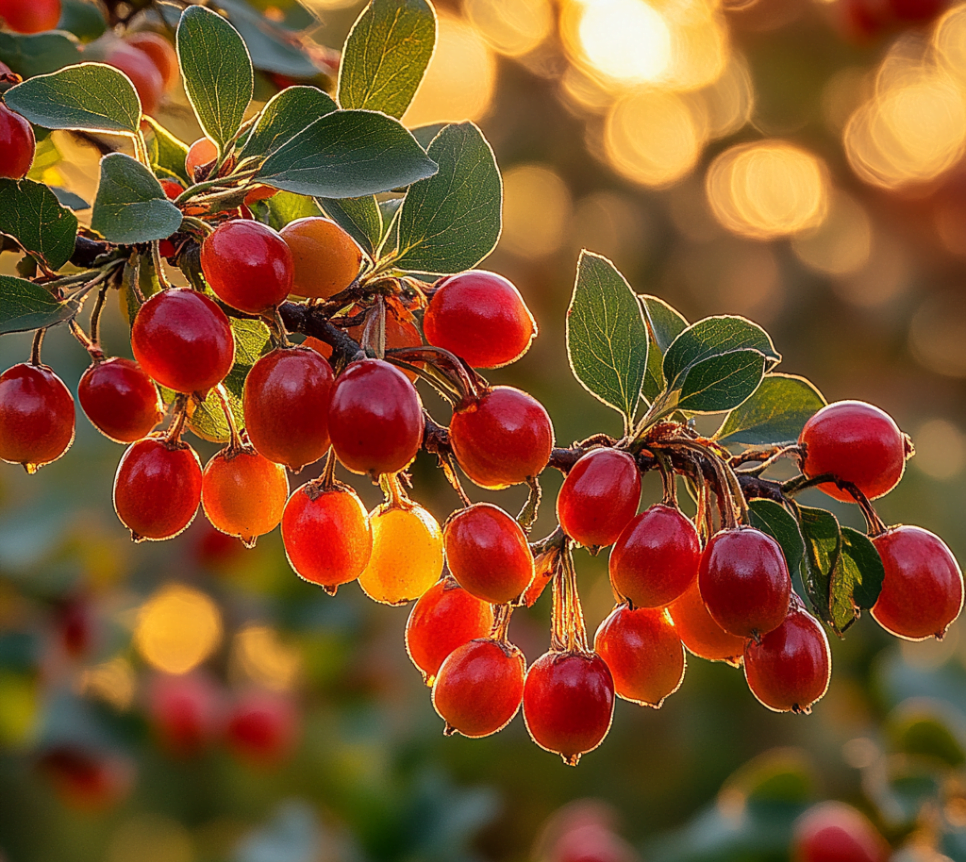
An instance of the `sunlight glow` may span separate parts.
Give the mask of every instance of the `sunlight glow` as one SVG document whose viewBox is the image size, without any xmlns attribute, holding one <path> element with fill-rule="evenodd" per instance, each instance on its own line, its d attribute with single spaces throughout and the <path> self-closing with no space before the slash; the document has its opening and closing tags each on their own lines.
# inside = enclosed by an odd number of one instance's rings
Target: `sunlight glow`
<svg viewBox="0 0 966 862">
<path fill-rule="evenodd" d="M 508 56 L 521 56 L 535 49 L 549 36 L 554 24 L 553 10 L 549 0 L 464 0 L 464 10 L 470 21 L 493 49 Z"/>
<path fill-rule="evenodd" d="M 222 623 L 219 609 L 210 597 L 193 588 L 177 584 L 168 584 L 154 594 L 139 610 L 134 635 L 135 646 L 143 658 L 154 667 L 167 673 L 178 674 L 187 673 L 211 655 L 220 644 L 222 637 Z"/>
<path fill-rule="evenodd" d="M 671 65 L 671 34 L 663 17 L 651 6 L 641 0 L 594 0 L 586 5 L 578 26 L 579 44 L 589 63 L 605 77 L 626 84 L 653 82 L 661 78 Z"/>
</svg>

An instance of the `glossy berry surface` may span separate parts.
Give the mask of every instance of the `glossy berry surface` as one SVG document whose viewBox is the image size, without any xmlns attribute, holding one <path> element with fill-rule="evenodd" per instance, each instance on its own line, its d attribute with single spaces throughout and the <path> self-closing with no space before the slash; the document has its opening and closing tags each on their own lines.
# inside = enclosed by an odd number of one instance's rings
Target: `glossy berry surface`
<svg viewBox="0 0 966 862">
<path fill-rule="evenodd" d="M 226 449 L 215 454 L 204 467 L 201 503 L 206 516 L 212 525 L 226 534 L 239 537 L 246 546 L 253 546 L 257 537 L 272 531 L 280 522 L 288 497 L 288 478 L 284 467 L 251 450 L 233 451 Z"/>
<path fill-rule="evenodd" d="M 205 394 L 220 383 L 231 369 L 234 359 L 234 338 L 227 316 L 211 299 L 190 289 L 174 288 L 155 294 L 142 305 L 135 319 L 131 332 L 132 346 L 136 358 L 144 371 L 155 381 L 177 392 Z"/>
<path fill-rule="evenodd" d="M 334 221 L 320 217 L 307 217 L 290 222 L 281 230 L 281 235 L 291 250 L 294 264 L 294 282 L 293 293 L 301 297 L 312 298 L 327 298 L 341 292 L 353 282 L 359 273 L 362 262 L 362 250 L 352 237 Z"/>
<path fill-rule="evenodd" d="M 473 595 L 487 602 L 501 604 L 517 599 L 528 587 L 534 575 L 534 563 L 526 535 L 518 523 L 502 509 L 489 503 L 478 503 L 458 511 L 446 522 L 443 535 L 446 557 L 450 572 L 460 585 Z"/>
<path fill-rule="evenodd" d="M 513 719 L 520 707 L 523 697 L 526 663 L 522 652 L 515 646 L 487 638 L 470 641 L 456 649 L 443 663 L 433 688 L 432 699 L 436 712 L 446 721 L 446 735 L 456 732 L 471 738 L 485 737 L 501 730 Z"/>
<path fill-rule="evenodd" d="M 736 666 L 741 664 L 746 639 L 724 631 L 710 615 L 701 597 L 696 578 L 685 592 L 668 607 L 668 612 L 675 626 L 676 633 L 690 652 L 698 657 L 713 661 L 722 661 Z"/>
<path fill-rule="evenodd" d="M 358 496 L 349 487 L 338 485 L 326 491 L 318 482 L 310 482 L 296 489 L 292 494 L 284 509 L 281 525 L 282 538 L 288 560 L 293 569 L 301 578 L 325 588 L 327 592 L 334 594 L 338 586 L 355 580 L 364 570 L 372 552 L 372 533 L 367 512 Z"/>
<path fill-rule="evenodd" d="M 375 475 L 396 472 L 408 466 L 416 456 L 422 442 L 424 423 L 421 400 L 412 384 L 402 372 L 383 360 L 365 359 L 351 363 L 337 379 L 333 390 L 329 415 L 329 432 L 333 448 L 340 462 L 352 472 Z"/>
<path fill-rule="evenodd" d="M 614 683 L 608 667 L 598 655 L 590 654 L 550 651 L 535 661 L 528 670 L 524 689 L 523 712 L 527 728 L 534 741 L 545 750 L 559 753 L 567 765 L 576 765 L 582 755 L 598 747 L 609 731 L 614 709 Z"/>
<path fill-rule="evenodd" d="M 428 343 L 449 350 L 476 368 L 495 368 L 511 363 L 526 353 L 536 332 L 536 324 L 519 291 L 509 280 L 497 274 L 485 271 L 469 271 L 442 279 L 438 284 L 424 315 L 423 328 Z"/>
<path fill-rule="evenodd" d="M 897 526 L 872 539 L 883 563 L 885 574 L 880 594 L 870 613 L 881 626 L 894 635 L 913 640 L 921 640 L 933 636 L 942 637 L 951 623 L 959 616 L 963 603 L 964 588 L 961 570 L 951 551 L 939 537 L 924 529 L 912 526 Z"/>
<path fill-rule="evenodd" d="M 136 362 L 125 358 L 116 357 L 92 365 L 85 371 L 78 385 L 78 401 L 91 423 L 108 438 L 120 443 L 130 443 L 147 436 L 163 418 L 164 410 L 157 388 Z"/>
<path fill-rule="evenodd" d="M 329 412 L 334 380 L 334 375 L 328 362 L 312 349 L 302 347 L 273 350 L 258 359 L 247 376 L 243 392 L 243 404 L 248 434 L 255 449 L 267 459 L 287 466 L 295 472 L 323 457 L 329 448 Z"/>
<path fill-rule="evenodd" d="M 181 533 L 194 518 L 201 501 L 202 471 L 200 461 L 194 450 L 186 444 L 170 444 L 160 438 L 148 438 L 132 444 L 125 452 L 119 464 L 114 481 L 114 505 L 118 516 L 124 525 L 129 528 L 135 541 L 168 539 Z"/>
<path fill-rule="evenodd" d="M 633 518 L 620 535 L 609 557 L 610 579 L 614 590 L 634 607 L 655 608 L 665 606 L 679 597 L 695 581 L 701 558 L 700 542 L 694 524 L 678 510 L 669 506 L 657 504 Z"/>
<path fill-rule="evenodd" d="M 646 609 L 632 610 L 626 605 L 620 605 L 600 624 L 595 637 L 594 650 L 607 665 L 612 675 L 616 694 L 622 698 L 641 705 L 660 707 L 666 697 L 676 691 L 683 681 L 686 663 L 684 646 L 675 631 L 674 625 L 663 609 Z"/>
<path fill-rule="evenodd" d="M 453 651 L 472 640 L 485 637 L 491 632 L 494 616 L 490 604 L 475 597 L 459 586 L 452 576 L 445 576 L 422 595 L 413 607 L 407 622 L 405 637 L 407 652 L 428 685 L 432 685 L 442 663 Z"/>
<path fill-rule="evenodd" d="M 0 460 L 22 464 L 31 472 L 37 468 L 58 459 L 67 451 L 74 439 L 75 415 L 73 398 L 65 385 L 50 368 L 23 363 L 13 366 L 0 375 Z"/>
<path fill-rule="evenodd" d="M 754 528 L 722 530 L 710 539 L 701 558 L 698 576 L 700 594 L 712 618 L 727 632 L 743 637 L 759 637 L 777 628 L 784 620 L 788 611 L 791 591 L 791 581 L 785 559 L 778 543 L 768 535 Z"/>
<path fill-rule="evenodd" d="M 528 478 L 537 476 L 547 466 L 553 446 L 553 429 L 549 415 L 541 404 L 525 392 L 509 386 L 495 386 L 467 407 L 454 413 L 450 427 L 450 441 L 459 465 L 472 481 L 484 488 L 499 489 L 525 482 Z"/>
<path fill-rule="evenodd" d="M 581 457 L 567 475 L 558 495 L 556 509 L 559 523 L 566 534 L 580 544 L 590 547 L 598 546 L 603 547 L 613 544 L 636 513 L 640 501 L 641 487 L 640 473 L 632 456 L 625 452 L 607 448 L 593 450 Z"/>
<path fill-rule="evenodd" d="M 185 165 L 188 176 L 197 181 L 206 178 L 200 170 L 214 162 L 218 157 L 218 147 L 211 139 L 204 137 L 193 142 L 189 148 L 185 161 Z"/>
<path fill-rule="evenodd" d="M 25 118 L 7 108 L 4 104 L 0 103 L 0 177 L 18 180 L 26 176 L 34 159 L 36 144 L 32 126 Z"/>
<path fill-rule="evenodd" d="M 0 0 L 0 19 L 9 29 L 19 33 L 30 34 L 43 32 L 55 29 L 60 21 L 62 7 L 61 0 Z"/>
<path fill-rule="evenodd" d="M 253 690 L 242 693 L 230 709 L 226 729 L 226 739 L 230 748 L 238 757 L 255 766 L 266 767 L 275 765 L 287 759 L 293 752 L 300 733 L 300 720 L 296 706 L 288 696 L 260 690 Z"/>
<path fill-rule="evenodd" d="M 809 712 L 812 705 L 824 695 L 829 685 L 831 670 L 831 656 L 825 632 L 816 619 L 800 608 L 793 608 L 780 626 L 762 637 L 760 643 L 749 641 L 744 650 L 744 672 L 750 690 L 761 703 L 773 711 Z"/>
<path fill-rule="evenodd" d="M 359 578 L 360 586 L 369 597 L 378 602 L 395 605 L 402 604 L 419 598 L 440 578 L 443 565 L 443 550 L 442 535 L 439 525 L 430 513 L 419 505 L 411 503 L 405 508 L 382 505 L 369 514 L 373 537 L 372 554 L 364 571 Z"/>
<path fill-rule="evenodd" d="M 803 813 L 794 823 L 791 847 L 792 862 L 887 862 L 891 854 L 891 849 L 882 836 L 864 814 L 847 804 L 836 801 L 827 801 L 813 806 Z"/>
<path fill-rule="evenodd" d="M 143 113 L 153 115 L 159 107 L 165 88 L 164 79 L 160 70 L 148 54 L 130 44 L 118 43 L 106 56 L 104 62 L 124 73 L 131 81 L 138 95 Z"/>
<path fill-rule="evenodd" d="M 178 757 L 191 757 L 199 754 L 215 742 L 222 729 L 223 713 L 220 691 L 214 681 L 202 672 L 181 675 L 158 674 L 150 680 L 147 694 L 148 720 L 154 735 L 165 750 Z"/>
<path fill-rule="evenodd" d="M 261 314 L 280 304 L 292 291 L 293 265 L 291 252 L 282 237 L 270 227 L 259 222 L 239 219 L 222 223 L 203 242 L 201 252 L 201 264 L 206 279 L 213 292 L 224 302 L 234 308 L 252 314 Z"/>
<path fill-rule="evenodd" d="M 164 90 L 169 90 L 177 83 L 179 76 L 179 64 L 177 54 L 171 43 L 160 34 L 148 31 L 127 34 L 124 38 L 125 43 L 141 51 L 149 57 L 161 75 Z"/>
<path fill-rule="evenodd" d="M 824 407 L 808 420 L 799 437 L 799 444 L 806 448 L 801 471 L 809 477 L 831 474 L 858 487 L 868 498 L 873 499 L 888 493 L 901 479 L 905 466 L 907 441 L 891 417 L 875 406 L 857 401 L 841 401 Z M 849 493 L 829 482 L 818 487 L 834 499 L 850 502 L 854 499 Z"/>
</svg>

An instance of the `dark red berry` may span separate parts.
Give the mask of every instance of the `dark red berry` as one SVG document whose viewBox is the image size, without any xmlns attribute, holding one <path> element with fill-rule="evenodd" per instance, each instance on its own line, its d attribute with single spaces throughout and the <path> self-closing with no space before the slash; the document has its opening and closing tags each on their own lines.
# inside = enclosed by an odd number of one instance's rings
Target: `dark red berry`
<svg viewBox="0 0 966 862">
<path fill-rule="evenodd" d="M 200 672 L 182 675 L 159 674 L 151 680 L 148 691 L 148 719 L 154 733 L 161 745 L 170 753 L 180 757 L 196 756 L 212 744 L 220 733 L 223 719 L 223 714 L 220 691 L 212 679 Z"/>
<path fill-rule="evenodd" d="M 608 667 L 598 655 L 573 652 L 550 651 L 535 661 L 528 671 L 523 694 L 523 714 L 528 731 L 535 742 L 543 749 L 560 754 L 567 765 L 576 765 L 582 755 L 596 748 L 606 736 L 612 720 L 614 705 L 614 683 Z"/>
<path fill-rule="evenodd" d="M 936 17 L 948 7 L 948 0 L 889 0 L 890 10 L 897 21 L 910 23 L 917 23 L 929 21 Z"/>
<path fill-rule="evenodd" d="M 625 452 L 609 448 L 600 448 L 583 455 L 569 472 L 558 494 L 556 508 L 559 525 L 569 537 L 580 544 L 590 547 L 612 545 L 636 513 L 640 501 L 641 487 L 640 473 L 633 457 Z"/>
<path fill-rule="evenodd" d="M 155 381 L 177 392 L 204 395 L 222 381 L 231 369 L 234 359 L 234 338 L 227 316 L 210 298 L 190 289 L 176 288 L 163 291 L 149 298 L 137 313 L 131 333 L 133 351 L 143 370 Z"/>
<path fill-rule="evenodd" d="M 61 457 L 73 443 L 75 426 L 74 403 L 71 394 L 59 377 L 49 367 L 22 363 L 14 366 L 0 375 L 0 459 L 12 463 L 20 463 L 30 472 Z"/>
<path fill-rule="evenodd" d="M 0 0 L 0 21 L 12 30 L 19 33 L 30 34 L 38 33 L 55 29 L 60 21 L 62 7 L 61 0 Z"/>
<path fill-rule="evenodd" d="M 75 744 L 62 744 L 47 750 L 38 757 L 38 766 L 51 782 L 55 791 L 62 802 L 73 809 L 85 811 L 102 811 L 116 804 L 130 792 L 135 779 L 135 766 L 127 757 L 110 752 L 92 749 Z"/>
<path fill-rule="evenodd" d="M 964 592 L 963 577 L 958 563 L 945 543 L 932 533 L 916 526 L 897 526 L 872 539 L 883 563 L 885 574 L 880 594 L 871 612 L 878 623 L 893 635 L 912 640 L 920 640 L 933 636 L 941 638 L 962 609 Z"/>
<path fill-rule="evenodd" d="M 7 108 L 4 104 L 0 103 L 0 177 L 18 180 L 26 176 L 34 159 L 36 144 L 32 126 L 25 118 Z"/>
<path fill-rule="evenodd" d="M 791 850 L 793 862 L 887 862 L 891 854 L 891 849 L 879 832 L 863 814 L 848 804 L 836 801 L 826 801 L 813 806 L 800 816 L 794 825 Z"/>
<path fill-rule="evenodd" d="M 145 51 L 125 43 L 119 43 L 107 53 L 104 62 L 122 72 L 129 78 L 135 89 L 140 100 L 142 112 L 151 115 L 155 114 L 160 104 L 165 88 L 163 75 L 152 59 Z"/>
<path fill-rule="evenodd" d="M 83 410 L 93 425 L 107 437 L 119 443 L 130 443 L 147 436 L 163 418 L 164 410 L 157 388 L 136 362 L 128 359 L 115 357 L 106 361 L 93 363 L 82 376 L 78 386 L 78 399 Z"/>
<path fill-rule="evenodd" d="M 508 279 L 494 273 L 483 271 L 469 271 L 442 279 L 438 284 L 424 315 L 423 328 L 428 343 L 451 351 L 475 368 L 494 368 L 508 364 L 518 359 L 527 351 L 536 332 L 536 324 L 519 291 Z"/>
<path fill-rule="evenodd" d="M 446 523 L 443 536 L 446 558 L 451 573 L 463 588 L 480 599 L 495 604 L 502 604 L 516 599 L 526 590 L 534 576 L 534 561 L 524 532 L 517 522 L 503 510 L 489 503 L 479 503 L 457 511 Z"/>
<path fill-rule="evenodd" d="M 398 472 L 410 464 L 421 446 L 424 424 L 421 400 L 412 384 L 401 371 L 383 360 L 365 359 L 351 363 L 335 382 L 329 416 L 329 431 L 333 448 L 340 462 L 352 472 L 375 475 Z"/>
<path fill-rule="evenodd" d="M 728 633 L 747 638 L 758 638 L 780 626 L 788 612 L 791 589 L 791 580 L 781 548 L 773 538 L 755 528 L 744 527 L 720 531 L 709 541 L 701 558 L 698 576 L 700 594 L 712 618 Z"/>
<path fill-rule="evenodd" d="M 226 734 L 228 745 L 238 757 L 255 766 L 268 767 L 277 765 L 290 756 L 298 740 L 300 729 L 299 715 L 296 706 L 288 695 L 259 690 L 252 690 L 241 694 L 231 708 L 227 723 Z"/>
<path fill-rule="evenodd" d="M 454 413 L 450 427 L 450 440 L 458 462 L 465 473 L 472 481 L 484 488 L 499 489 L 524 482 L 540 474 L 549 462 L 554 436 L 550 418 L 544 407 L 528 394 L 512 387 L 498 386 L 491 388 L 468 406 Z"/>
<path fill-rule="evenodd" d="M 620 535 L 610 555 L 609 568 L 611 583 L 617 594 L 630 602 L 633 608 L 655 608 L 666 606 L 683 594 L 696 578 L 701 557 L 700 542 L 693 523 L 675 508 L 658 504 L 633 518 Z"/>
<path fill-rule="evenodd" d="M 257 221 L 234 220 L 223 223 L 204 239 L 201 251 L 201 264 L 206 279 L 213 292 L 229 306 L 251 314 L 262 314 L 277 306 L 292 292 L 294 268 L 291 251 L 283 238 L 271 228 Z"/>
<path fill-rule="evenodd" d="M 264 457 L 287 466 L 295 473 L 324 456 L 329 448 L 329 409 L 332 396 L 334 377 L 330 364 L 315 351 L 304 347 L 276 349 L 257 360 L 246 378 L 243 395 L 243 403 L 247 430 L 253 446 Z"/>
</svg>

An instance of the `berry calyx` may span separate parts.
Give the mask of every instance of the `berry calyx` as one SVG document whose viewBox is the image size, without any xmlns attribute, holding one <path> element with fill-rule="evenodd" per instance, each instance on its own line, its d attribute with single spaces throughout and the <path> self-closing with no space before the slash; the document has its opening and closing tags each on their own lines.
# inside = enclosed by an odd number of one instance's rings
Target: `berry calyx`
<svg viewBox="0 0 966 862">
<path fill-rule="evenodd" d="M 218 159 L 218 147 L 211 139 L 204 137 L 193 142 L 189 148 L 185 160 L 185 167 L 188 176 L 197 182 L 206 178 L 205 173 L 200 170 L 210 165 Z"/>
<path fill-rule="evenodd" d="M 781 625 L 788 612 L 791 589 L 791 581 L 782 549 L 773 538 L 754 528 L 742 527 L 721 531 L 711 538 L 701 558 L 698 575 L 698 584 L 701 596 L 711 616 L 720 627 L 731 634 L 757 639 Z"/>
<path fill-rule="evenodd" d="M 803 813 L 794 824 L 791 850 L 794 862 L 887 862 L 891 854 L 891 849 L 880 833 L 862 813 L 848 804 L 836 801 L 826 801 L 813 806 Z"/>
<path fill-rule="evenodd" d="M 61 0 L 31 0 L 27 2 L 23 0 L 0 0 L 0 22 L 15 32 L 26 34 L 39 33 L 55 29 L 60 21 L 62 7 Z"/>
<path fill-rule="evenodd" d="M 669 616 L 663 609 L 646 609 L 632 610 L 626 604 L 617 606 L 601 624 L 596 633 L 594 647 L 611 672 L 616 694 L 624 699 L 638 704 L 659 708 L 667 696 L 677 691 L 683 681 L 686 663 L 684 647 Z"/>
<path fill-rule="evenodd" d="M 130 80 L 138 95 L 143 113 L 153 115 L 159 107 L 165 88 L 164 77 L 150 55 L 144 51 L 130 44 L 119 42 L 106 56 L 104 62 L 125 74 Z"/>
<path fill-rule="evenodd" d="M 915 526 L 897 526 L 871 539 L 883 562 L 885 574 L 880 594 L 871 611 L 873 618 L 885 629 L 896 636 L 912 640 L 920 640 L 934 636 L 940 639 L 962 610 L 964 590 L 962 573 L 958 563 L 945 543 L 933 533 Z"/>
<path fill-rule="evenodd" d="M 253 547 L 258 536 L 271 532 L 281 521 L 289 491 L 287 475 L 284 467 L 265 458 L 252 449 L 229 447 L 215 454 L 206 465 L 203 474 L 201 503 L 205 514 L 212 525 L 226 534 L 239 537 L 246 546 Z"/>
<path fill-rule="evenodd" d="M 527 589 L 534 575 L 534 561 L 525 534 L 519 524 L 503 510 L 489 503 L 478 503 L 458 511 L 446 522 L 443 535 L 446 558 L 450 571 L 460 586 L 476 597 L 492 604 L 501 604 L 515 600 Z"/>
<path fill-rule="evenodd" d="M 281 532 L 286 555 L 293 570 L 303 579 L 323 587 L 327 593 L 333 596 L 340 585 L 353 581 L 364 571 L 372 553 L 373 539 L 368 515 L 360 499 L 351 488 L 338 484 L 328 487 L 317 480 L 301 486 L 293 492 L 284 509 L 281 524 Z"/>
<path fill-rule="evenodd" d="M 474 270 L 447 277 L 438 282 L 424 316 L 423 327 L 428 343 L 452 352 L 475 368 L 496 368 L 516 361 L 527 351 L 536 333 L 536 324 L 519 291 L 508 279 L 491 272 Z"/>
<path fill-rule="evenodd" d="M 495 386 L 465 407 L 454 412 L 450 427 L 450 442 L 459 465 L 470 479 L 479 486 L 496 490 L 524 482 L 540 474 L 550 461 L 554 435 L 550 418 L 544 407 L 529 394 L 509 386 Z"/>
<path fill-rule="evenodd" d="M 226 739 L 231 750 L 240 758 L 257 767 L 268 767 L 276 765 L 290 756 L 298 740 L 300 725 L 297 708 L 289 696 L 258 690 L 252 690 L 242 693 L 231 707 L 226 728 Z"/>
<path fill-rule="evenodd" d="M 634 458 L 626 452 L 608 448 L 594 449 L 580 458 L 567 475 L 558 495 L 556 506 L 558 520 L 565 533 L 576 542 L 588 547 L 603 547 L 613 544 L 637 511 L 640 500 L 641 488 L 640 474 Z"/>
<path fill-rule="evenodd" d="M 869 499 L 874 499 L 887 493 L 897 485 L 903 475 L 906 458 L 912 453 L 911 444 L 890 416 L 875 406 L 857 401 L 842 401 L 825 406 L 807 421 L 799 437 L 799 444 L 805 448 L 801 472 L 809 478 L 830 474 L 842 481 L 852 483 Z M 834 499 L 850 502 L 854 499 L 848 492 L 831 483 L 823 483 L 817 487 Z"/>
<path fill-rule="evenodd" d="M 468 642 L 457 649 L 443 662 L 433 688 L 432 697 L 434 708 L 446 723 L 445 734 L 459 733 L 469 738 L 481 738 L 497 732 L 506 727 L 520 709 L 524 691 L 526 664 L 524 654 L 515 645 L 489 638 L 482 638 Z"/>
<path fill-rule="evenodd" d="M 31 124 L 22 116 L 12 111 L 0 101 L 0 177 L 18 180 L 24 178 L 30 170 L 36 150 L 35 136 Z"/>
<path fill-rule="evenodd" d="M 246 378 L 242 398 L 247 431 L 252 444 L 259 453 L 270 460 L 285 465 L 295 472 L 323 457 L 329 448 L 329 411 L 334 381 L 334 375 L 328 362 L 315 351 L 304 347 L 275 349 L 257 360 Z"/>
<path fill-rule="evenodd" d="M 298 296 L 309 298 L 328 298 L 347 288 L 358 277 L 363 257 L 362 250 L 352 237 L 336 223 L 323 217 L 307 217 L 290 222 L 282 230 L 280 234 L 291 250 L 294 266 L 294 284 L 292 292 Z"/>
<path fill-rule="evenodd" d="M 828 688 L 831 671 L 831 657 L 827 638 L 823 628 L 815 618 L 799 607 L 793 607 L 784 621 L 780 626 L 762 637 L 760 642 L 748 641 L 744 651 L 744 672 L 750 690 L 761 703 L 773 711 L 784 712 L 809 713 L 812 705 L 824 695 Z"/>
<path fill-rule="evenodd" d="M 141 51 L 149 57 L 161 75 L 164 89 L 169 90 L 175 86 L 179 77 L 179 64 L 176 51 L 169 41 L 159 34 L 151 31 L 142 31 L 128 34 L 123 38 L 127 44 Z"/>
<path fill-rule="evenodd" d="M 0 375 L 0 459 L 12 463 L 20 463 L 30 473 L 62 456 L 73 442 L 75 426 L 74 401 L 68 389 L 57 375 L 46 366 L 23 363 L 12 367 Z"/>
<path fill-rule="evenodd" d="M 150 437 L 132 444 L 125 452 L 118 466 L 114 482 L 114 506 L 119 519 L 131 530 L 133 541 L 169 539 L 181 533 L 193 520 L 201 502 L 202 468 L 197 454 L 188 444 L 171 442 L 159 437 Z"/>
<path fill-rule="evenodd" d="M 201 250 L 201 265 L 206 279 L 213 292 L 229 306 L 251 314 L 263 314 L 283 302 L 292 290 L 293 265 L 291 252 L 282 237 L 270 227 L 259 222 L 239 219 L 222 223 L 204 240 Z"/>
<path fill-rule="evenodd" d="M 136 362 L 125 358 L 115 357 L 102 362 L 95 362 L 83 373 L 78 386 L 78 400 L 89 420 L 100 432 L 115 442 L 130 443 L 147 436 L 163 418 L 164 410 L 157 388 Z"/>
<path fill-rule="evenodd" d="M 413 385 L 400 370 L 380 359 L 363 359 L 350 364 L 335 382 L 329 412 L 329 432 L 333 448 L 340 462 L 354 473 L 377 475 L 397 472 L 408 466 L 414 459 L 422 443 L 424 424 L 421 400 Z"/>
<path fill-rule="evenodd" d="M 746 638 L 727 633 L 710 615 L 700 594 L 696 578 L 684 593 L 667 608 L 669 614 L 674 624 L 677 636 L 681 639 L 688 651 L 701 658 L 712 661 L 722 661 L 737 667 L 742 663 Z"/>
<path fill-rule="evenodd" d="M 188 288 L 173 288 L 155 294 L 142 305 L 134 321 L 131 334 L 132 347 L 136 358 L 144 371 L 155 381 L 177 392 L 204 395 L 221 382 L 231 369 L 234 359 L 234 338 L 227 315 L 209 298 Z"/>
<path fill-rule="evenodd" d="M 453 577 L 445 576 L 420 597 L 410 613 L 405 632 L 406 649 L 415 666 L 420 670 L 427 685 L 432 685 L 442 663 L 455 650 L 472 640 L 487 636 L 493 625 L 494 615 L 490 604 L 479 599 L 460 587 Z"/>
</svg>

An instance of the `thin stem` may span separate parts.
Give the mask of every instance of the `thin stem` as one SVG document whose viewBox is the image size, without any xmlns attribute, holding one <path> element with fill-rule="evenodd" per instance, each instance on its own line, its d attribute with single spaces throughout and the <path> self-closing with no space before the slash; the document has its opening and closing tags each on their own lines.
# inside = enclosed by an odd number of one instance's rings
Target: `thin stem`
<svg viewBox="0 0 966 862">
<path fill-rule="evenodd" d="M 323 471 L 318 481 L 323 489 L 328 490 L 332 489 L 335 485 L 335 477 L 336 457 L 333 448 L 330 446 Z"/>
<path fill-rule="evenodd" d="M 169 446 L 179 444 L 187 419 L 188 396 L 184 394 L 179 394 L 175 401 L 174 411 L 171 423 L 165 434 L 165 441 Z"/>
<path fill-rule="evenodd" d="M 33 366 L 38 366 L 42 365 L 41 356 L 42 346 L 46 332 L 46 328 L 42 328 L 37 330 L 34 336 L 31 349 L 31 356 L 30 361 Z"/>
<path fill-rule="evenodd" d="M 663 497 L 662 501 L 663 505 L 678 509 L 678 503 L 676 477 L 673 468 L 667 455 L 659 450 L 656 450 L 655 456 L 661 475 L 663 487 Z"/>
<path fill-rule="evenodd" d="M 182 228 L 186 227 L 193 227 L 204 236 L 211 234 L 214 230 L 212 226 L 203 220 L 193 216 L 188 216 L 186 215 L 182 217 Z"/>
<path fill-rule="evenodd" d="M 235 417 L 231 407 L 228 393 L 223 384 L 218 384 L 215 391 L 230 431 L 230 440 L 229 451 L 232 453 L 240 451 L 244 448 L 244 444 L 240 436 Z"/>
<path fill-rule="evenodd" d="M 494 621 L 490 634 L 491 639 L 505 645 L 509 644 L 508 637 L 508 630 L 514 608 L 511 604 L 493 605 Z"/>
<path fill-rule="evenodd" d="M 291 346 L 287 336 L 286 328 L 278 307 L 273 308 L 271 317 L 267 320 L 272 337 L 275 346 L 281 348 L 287 348 Z"/>
<path fill-rule="evenodd" d="M 75 318 L 69 322 L 69 329 L 76 339 L 96 363 L 103 359 L 103 352 L 91 338 L 89 338 Z"/>
<path fill-rule="evenodd" d="M 527 500 L 523 508 L 516 519 L 525 532 L 529 533 L 539 514 L 539 509 L 542 498 L 542 489 L 537 477 L 528 477 L 527 484 L 529 488 L 529 492 Z"/>
<path fill-rule="evenodd" d="M 100 346 L 100 324 L 101 318 L 105 305 L 108 289 L 108 285 L 104 285 L 100 289 L 94 306 L 91 313 L 90 322 L 91 338 L 95 345 Z"/>
<path fill-rule="evenodd" d="M 162 290 L 170 289 L 171 285 L 167 279 L 159 249 L 160 245 L 160 241 L 153 241 L 151 244 L 151 252 L 154 267 Z"/>
</svg>

